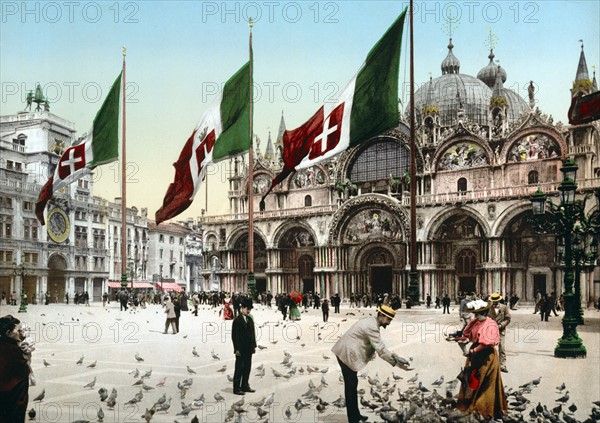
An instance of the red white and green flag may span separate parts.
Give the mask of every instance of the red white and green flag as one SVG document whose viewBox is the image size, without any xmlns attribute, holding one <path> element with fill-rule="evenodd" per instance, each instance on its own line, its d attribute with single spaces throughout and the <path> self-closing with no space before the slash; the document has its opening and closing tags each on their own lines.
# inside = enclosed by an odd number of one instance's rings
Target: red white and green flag
<svg viewBox="0 0 600 423">
<path fill-rule="evenodd" d="M 281 182 L 289 175 L 297 170 L 307 168 L 332 157 L 358 144 L 399 124 L 398 97 L 400 50 L 406 13 L 406 8 L 372 49 L 356 75 L 345 88 L 336 103 L 325 104 L 303 125 L 293 130 L 285 131 L 283 138 L 284 150 L 283 154 L 284 166 L 282 172 L 273 179 L 272 188 Z"/>
<path fill-rule="evenodd" d="M 52 175 L 43 187 L 39 195 L 36 205 L 36 215 L 41 224 L 45 225 L 44 213 L 47 203 L 52 197 L 54 192 L 76 181 L 89 173 L 97 166 L 118 160 L 118 156 L 120 117 L 120 108 L 122 88 L 121 82 L 123 74 L 119 74 L 94 120 L 93 125 L 84 138 L 64 151 Z"/>
<path fill-rule="evenodd" d="M 174 165 L 176 171 L 173 184 L 171 183 L 164 198 L 162 207 L 154 214 L 157 224 L 175 217 L 184 211 L 191 205 L 209 164 L 220 161 L 247 151 L 250 147 L 250 119 L 249 115 L 250 101 L 250 61 L 243 66 L 225 84 L 223 90 L 207 110 L 185 144 L 178 160 Z"/>
</svg>

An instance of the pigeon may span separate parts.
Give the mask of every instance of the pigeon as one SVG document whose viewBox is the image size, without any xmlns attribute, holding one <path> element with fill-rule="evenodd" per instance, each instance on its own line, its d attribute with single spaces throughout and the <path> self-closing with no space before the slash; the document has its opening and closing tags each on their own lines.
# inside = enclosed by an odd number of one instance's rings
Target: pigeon
<svg viewBox="0 0 600 423">
<path fill-rule="evenodd" d="M 160 386 L 161 387 L 165 386 L 166 381 L 167 377 L 166 376 L 160 380 L 156 385 L 158 387 Z"/>
<path fill-rule="evenodd" d="M 36 412 L 34 408 L 32 407 L 28 412 L 29 419 L 33 421 L 34 419 L 35 421 L 36 413 Z"/>
<path fill-rule="evenodd" d="M 92 368 L 96 367 L 97 361 L 97 360 L 87 366 L 88 368 Z"/>
<path fill-rule="evenodd" d="M 569 399 L 569 391 L 566 391 L 565 395 L 555 400 L 557 402 L 566 403 Z"/>
<path fill-rule="evenodd" d="M 197 351 L 196 352 L 196 347 L 194 346 L 192 350 L 192 353 L 194 357 L 199 357 L 199 355 Z"/>
<path fill-rule="evenodd" d="M 211 357 L 216 360 L 220 360 L 220 358 L 214 351 L 214 350 L 215 349 L 211 350 Z"/>
<path fill-rule="evenodd" d="M 146 422 L 150 422 L 156 410 L 153 407 L 149 409 L 147 407 L 145 413 L 141 416 Z"/>
<path fill-rule="evenodd" d="M 181 415 L 187 417 L 192 410 L 191 406 L 187 406 L 184 408 L 178 413 L 175 415 Z"/>
<path fill-rule="evenodd" d="M 135 370 L 129 372 L 129 374 L 133 374 L 133 378 L 138 378 L 140 374 L 139 369 L 136 368 Z"/>
<path fill-rule="evenodd" d="M 562 411 L 562 404 L 560 404 L 552 409 L 553 413 L 558 414 Z"/>
<path fill-rule="evenodd" d="M 407 382 L 411 383 L 415 383 L 418 379 L 418 373 L 416 373 L 413 377 L 407 380 Z"/>
<path fill-rule="evenodd" d="M 136 386 L 141 385 L 144 383 L 144 380 L 141 378 L 139 379 L 132 384 L 132 386 Z"/>
<path fill-rule="evenodd" d="M 113 409 L 115 407 L 116 403 L 116 398 L 110 397 L 106 402 L 107 406 L 109 409 Z"/>
<path fill-rule="evenodd" d="M 101 407 L 100 407 L 97 413 L 98 421 L 99 422 L 103 422 L 105 415 Z"/>
<path fill-rule="evenodd" d="M 88 384 L 84 385 L 84 388 L 89 388 L 93 389 L 93 388 L 95 385 L 96 381 L 96 377 L 94 377 L 94 379 L 90 382 Z"/>
<path fill-rule="evenodd" d="M 434 386 L 439 386 L 443 384 L 444 380 L 444 376 L 442 374 L 442 376 L 431 384 Z"/>
<path fill-rule="evenodd" d="M 254 376 L 261 378 L 265 376 L 265 369 L 263 368 Z"/>
<path fill-rule="evenodd" d="M 44 399 L 45 395 L 45 387 L 40 394 L 32 400 L 35 401 L 33 402 L 38 401 L 40 402 Z"/>
<path fill-rule="evenodd" d="M 140 377 L 143 379 L 150 378 L 153 370 L 151 369 L 147 371 Z"/>
<path fill-rule="evenodd" d="M 285 415 L 287 418 L 287 420 L 290 420 L 292 416 L 292 413 L 289 406 L 288 406 L 285 411 Z"/>
<path fill-rule="evenodd" d="M 261 419 L 267 415 L 268 413 L 268 411 L 264 411 L 260 406 L 257 409 L 257 414 Z"/>
<path fill-rule="evenodd" d="M 44 359 L 43 358 L 43 363 L 45 367 L 47 367 L 51 365 L 51 364 Z"/>
<path fill-rule="evenodd" d="M 222 373 L 224 373 L 226 371 L 227 365 L 223 365 L 223 367 L 221 369 L 217 370 L 217 372 Z"/>
<path fill-rule="evenodd" d="M 139 362 L 145 361 L 144 360 L 137 352 L 135 355 L 135 359 Z"/>
<path fill-rule="evenodd" d="M 192 374 L 196 374 L 196 371 L 195 371 L 188 366 L 190 365 L 186 366 L 187 368 L 188 373 Z"/>
<path fill-rule="evenodd" d="M 568 408 L 571 413 L 575 413 L 577 409 L 577 407 L 574 402 L 572 405 L 568 407 Z"/>
<path fill-rule="evenodd" d="M 274 400 L 274 398 L 275 392 L 271 393 L 267 399 L 264 404 L 265 407 L 269 407 L 273 404 Z"/>
<path fill-rule="evenodd" d="M 142 384 L 142 389 L 147 392 L 154 389 L 155 388 L 150 386 L 145 384 Z"/>
<path fill-rule="evenodd" d="M 108 398 L 108 390 L 107 392 L 106 388 L 100 388 L 98 391 L 98 393 L 100 397 L 100 401 L 103 402 Z"/>
<path fill-rule="evenodd" d="M 214 394 L 214 399 L 218 402 L 224 401 L 225 399 L 222 395 L 217 392 L 217 393 Z"/>
<path fill-rule="evenodd" d="M 78 365 L 81 365 L 83 363 L 84 357 L 85 356 L 81 356 L 79 360 L 75 363 Z"/>
<path fill-rule="evenodd" d="M 166 401 L 166 395 L 164 392 L 163 395 L 156 401 L 155 406 L 164 404 Z"/>
<path fill-rule="evenodd" d="M 561 392 L 566 388 L 566 386 L 564 382 L 561 385 L 556 387 L 557 390 Z"/>
</svg>

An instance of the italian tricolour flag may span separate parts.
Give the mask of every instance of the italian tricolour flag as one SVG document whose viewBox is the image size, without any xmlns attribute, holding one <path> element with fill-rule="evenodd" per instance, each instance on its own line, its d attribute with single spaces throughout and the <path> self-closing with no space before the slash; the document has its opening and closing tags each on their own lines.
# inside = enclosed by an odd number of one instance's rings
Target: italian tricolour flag
<svg viewBox="0 0 600 423">
<path fill-rule="evenodd" d="M 66 149 L 60 158 L 53 174 L 42 188 L 36 204 L 36 215 L 41 224 L 45 225 L 44 213 L 47 203 L 52 197 L 54 192 L 65 186 L 70 184 L 88 174 L 97 166 L 117 160 L 118 156 L 120 117 L 120 107 L 122 88 L 121 82 L 123 74 L 119 74 L 94 120 L 92 127 L 78 143 Z"/>
<path fill-rule="evenodd" d="M 222 92 L 208 108 L 185 144 L 176 163 L 174 163 L 175 171 L 174 182 L 170 184 L 164 198 L 162 207 L 155 214 L 156 223 L 159 224 L 180 214 L 190 206 L 204 176 L 208 164 L 226 159 L 247 151 L 250 147 L 250 117 L 249 113 L 250 101 L 250 91 L 251 71 L 249 61 L 233 75 L 225 84 Z"/>
<path fill-rule="evenodd" d="M 369 53 L 365 61 L 354 78 L 348 84 L 341 94 L 337 103 L 325 104 L 303 125 L 293 130 L 285 131 L 283 138 L 284 150 L 283 154 L 284 166 L 282 171 L 274 180 L 271 188 L 281 182 L 294 171 L 310 167 L 393 127 L 399 125 L 398 96 L 400 52 L 404 24 L 406 13 L 406 8 Z"/>
</svg>

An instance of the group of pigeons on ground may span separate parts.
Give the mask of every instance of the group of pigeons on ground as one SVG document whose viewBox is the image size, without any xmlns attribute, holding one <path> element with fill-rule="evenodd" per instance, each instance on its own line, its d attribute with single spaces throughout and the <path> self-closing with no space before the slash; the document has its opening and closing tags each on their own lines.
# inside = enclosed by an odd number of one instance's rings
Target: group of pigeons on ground
<svg viewBox="0 0 600 423">
<path fill-rule="evenodd" d="M 440 422 L 457 423 L 469 423 L 489 421 L 473 413 L 464 413 L 456 409 L 458 378 L 444 383 L 443 375 L 427 387 L 419 379 L 418 373 L 402 382 L 403 378 L 395 373 L 383 380 L 377 375 L 373 377 L 360 371 L 357 376 L 368 383 L 366 387 L 358 390 L 360 405 L 376 421 L 391 423 L 436 423 Z M 223 421 L 240 423 L 246 420 L 260 423 L 294 421 L 305 421 L 300 414 L 311 412 L 309 420 L 315 421 L 315 411 L 317 420 L 326 422 L 328 417 L 340 413 L 345 416 L 345 399 L 341 394 L 336 400 L 326 399 L 329 385 L 326 377 L 330 368 L 307 365 L 297 367 L 290 352 L 284 351 L 280 369 L 270 368 L 275 381 L 305 375 L 310 376 L 307 390 L 293 403 L 283 404 L 283 414 L 275 413 L 275 391 L 255 401 L 246 401 L 245 397 L 233 403 L 224 412 Z M 556 406 L 534 405 L 525 396 L 541 384 L 541 376 L 514 390 L 510 388 L 506 391 L 510 410 L 499 422 L 572 423 L 579 422 L 573 416 L 578 407 L 571 400 L 565 384 L 557 387 Z M 188 365 L 186 370 L 191 377 L 176 382 L 177 392 L 168 396 L 165 391 L 153 402 L 146 402 L 141 419 L 147 423 L 151 422 L 155 415 L 167 415 L 174 412 L 173 408 L 177 408 L 174 423 L 182 423 L 191 417 L 191 423 L 199 423 L 198 413 L 204 422 L 210 416 L 202 414 L 208 404 L 203 393 L 190 400 L 186 399 L 193 384 L 193 377 L 197 372 Z M 151 384 L 152 368 L 142 373 L 136 368 L 130 372 L 134 380 L 132 386 L 140 389 L 132 397 L 123 403 L 123 408 L 136 405 L 141 406 L 143 401 L 149 397 L 155 389 L 167 387 L 167 376 Z M 102 406 L 113 411 L 118 402 L 117 390 L 101 387 L 97 390 L 100 401 L 95 422 L 103 423 L 106 416 Z M 591 423 L 600 422 L 600 401 L 594 401 L 589 418 L 580 423 Z M 217 391 L 209 401 L 222 407 L 227 399 Z M 410 371 L 410 360 L 395 356 L 399 368 Z M 262 378 L 268 374 L 263 363 L 256 368 L 255 377 Z M 84 389 L 96 390 L 97 377 L 84 385 Z M 41 393 L 33 399 L 34 403 L 43 401 L 47 392 L 43 389 Z M 31 421 L 36 420 L 36 410 L 34 406 L 27 412 Z M 174 396 L 179 396 L 180 408 L 171 405 Z M 137 352 L 134 357 L 138 364 L 143 364 L 144 360 Z M 199 358 L 200 354 L 194 345 L 191 352 L 193 357 Z M 210 353 L 212 360 L 221 360 L 213 349 Z M 226 364 L 215 372 L 225 374 L 227 368 Z M 98 361 L 94 361 L 85 367 L 95 368 Z M 325 354 L 321 357 L 325 363 L 331 358 Z M 84 359 L 83 355 L 75 364 L 83 365 Z M 77 420 L 72 423 L 89 423 L 89 420 Z M 312 380 L 314 376 L 320 379 L 318 385 Z M 47 367 L 52 364 L 44 359 L 43 364 Z M 338 383 L 345 383 L 340 373 Z M 228 381 L 232 383 L 232 377 L 227 375 Z M 262 350 L 268 347 L 259 346 Z"/>
</svg>

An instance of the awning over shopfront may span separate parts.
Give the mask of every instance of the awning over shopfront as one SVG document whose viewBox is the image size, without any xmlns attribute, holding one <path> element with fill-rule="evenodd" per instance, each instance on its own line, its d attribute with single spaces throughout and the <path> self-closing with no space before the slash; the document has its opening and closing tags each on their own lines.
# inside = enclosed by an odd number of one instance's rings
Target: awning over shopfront
<svg viewBox="0 0 600 423">
<path fill-rule="evenodd" d="M 185 290 L 181 287 L 181 286 L 176 283 L 172 282 L 157 282 L 156 285 L 157 288 L 163 291 L 168 291 L 181 292 Z"/>
<path fill-rule="evenodd" d="M 133 288 L 135 289 L 139 288 L 144 289 L 154 289 L 153 285 L 147 282 L 135 282 L 134 280 L 133 284 Z M 109 281 L 108 283 L 108 287 L 111 288 L 121 288 L 121 282 L 119 281 Z M 132 287 L 132 282 L 128 282 L 127 287 L 128 289 Z"/>
</svg>

